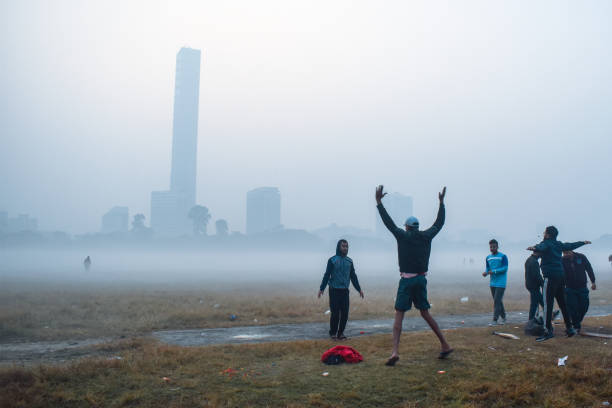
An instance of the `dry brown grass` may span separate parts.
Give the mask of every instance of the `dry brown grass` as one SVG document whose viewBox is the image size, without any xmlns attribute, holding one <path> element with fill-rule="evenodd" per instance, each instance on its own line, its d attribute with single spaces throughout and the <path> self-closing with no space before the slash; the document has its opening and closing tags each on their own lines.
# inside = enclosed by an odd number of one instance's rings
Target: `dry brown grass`
<svg viewBox="0 0 612 408">
<path fill-rule="evenodd" d="M 108 336 L 135 336 L 162 329 L 182 329 L 325 321 L 329 319 L 324 313 L 328 308 L 327 294 L 320 299 L 316 299 L 317 285 L 303 282 L 289 283 L 248 283 L 231 284 L 155 285 L 106 285 L 102 287 L 83 285 L 66 288 L 55 284 L 39 285 L 11 284 L 0 287 L 0 341 L 77 339 Z M 432 279 L 428 288 L 434 314 L 490 313 L 493 308 L 488 286 L 484 279 L 478 286 L 471 282 L 458 283 Z M 350 319 L 392 318 L 396 281 L 379 282 L 363 278 L 362 285 L 366 293 L 366 299 L 362 300 L 352 291 Z M 528 294 L 520 285 L 514 284 L 508 288 L 504 301 L 507 310 L 526 310 L 528 306 Z M 597 305 L 610 302 L 612 292 L 603 284 L 600 289 L 591 293 L 591 304 Z M 229 320 L 229 314 L 236 314 L 239 318 L 233 322 Z M 459 299 L 469 295 L 470 301 L 462 304 Z"/>
<path fill-rule="evenodd" d="M 536 343 L 533 338 L 525 338 L 520 330 L 512 329 L 522 340 L 509 340 L 491 335 L 488 329 L 447 330 L 447 336 L 456 351 L 448 361 L 436 360 L 438 345 L 431 332 L 405 334 L 402 339 L 400 362 L 393 369 L 382 365 L 389 352 L 390 335 L 383 335 L 357 338 L 347 341 L 364 355 L 364 362 L 356 365 L 326 366 L 319 361 L 321 353 L 333 344 L 326 341 L 315 341 L 188 348 L 162 345 L 143 340 L 127 342 L 118 347 L 122 360 L 87 359 L 64 366 L 0 369 L 0 407 L 118 407 L 135 406 L 158 407 L 424 407 L 598 407 L 604 401 L 612 400 L 612 343 L 603 339 L 559 337 L 544 343 Z M 588 325 L 612 327 L 612 317 L 589 318 Z M 557 367 L 557 357 L 569 355 L 567 367 Z M 320 376 L 324 370 L 330 373 L 328 377 Z M 228 368 L 235 370 L 231 375 Z"/>
</svg>

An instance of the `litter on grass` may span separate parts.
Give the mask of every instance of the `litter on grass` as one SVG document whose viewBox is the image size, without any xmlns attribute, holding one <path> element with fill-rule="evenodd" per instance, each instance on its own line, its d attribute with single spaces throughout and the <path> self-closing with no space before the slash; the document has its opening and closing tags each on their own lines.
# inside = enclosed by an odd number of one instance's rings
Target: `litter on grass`
<svg viewBox="0 0 612 408">
<path fill-rule="evenodd" d="M 162 380 L 167 383 L 171 382 L 171 379 L 168 377 L 162 377 Z"/>
<path fill-rule="evenodd" d="M 504 338 L 511 339 L 519 340 L 520 339 L 519 337 L 515 335 L 510 333 L 506 333 L 494 331 L 492 334 L 495 335 L 497 335 Z"/>
<path fill-rule="evenodd" d="M 231 321 L 235 321 L 237 317 L 235 314 L 231 314 L 229 317 L 230 322 Z"/>
<path fill-rule="evenodd" d="M 438 373 L 439 374 L 444 374 L 447 372 L 443 370 L 439 370 Z"/>
<path fill-rule="evenodd" d="M 469 301 L 469 297 L 465 296 L 467 297 L 464 297 L 460 298 L 460 301 L 463 303 L 467 303 Z"/>
<path fill-rule="evenodd" d="M 495 351 L 496 349 L 494 347 L 490 346 L 488 346 L 488 349 Z"/>
<path fill-rule="evenodd" d="M 323 313 L 326 315 L 327 315 L 331 313 L 330 310 L 328 310 Z"/>
<path fill-rule="evenodd" d="M 323 371 L 322 376 L 328 376 L 329 374 L 329 372 L 324 372 Z"/>
<path fill-rule="evenodd" d="M 568 358 L 568 356 L 564 356 L 564 357 L 558 359 L 558 366 L 565 366 L 566 364 L 566 362 Z"/>
</svg>

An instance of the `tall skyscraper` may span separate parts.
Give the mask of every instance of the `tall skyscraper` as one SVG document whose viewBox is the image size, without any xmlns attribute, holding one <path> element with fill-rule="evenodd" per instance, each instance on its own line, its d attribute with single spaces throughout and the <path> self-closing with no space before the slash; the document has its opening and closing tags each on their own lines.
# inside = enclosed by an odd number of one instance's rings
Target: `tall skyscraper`
<svg viewBox="0 0 612 408">
<path fill-rule="evenodd" d="M 403 228 L 404 222 L 408 217 L 413 215 L 413 202 L 412 197 L 401 194 L 401 193 L 394 192 L 392 193 L 388 193 L 383 200 L 383 203 L 390 216 L 398 227 Z M 385 236 L 389 234 L 380 217 L 377 210 L 376 213 L 376 233 L 380 236 Z"/>
<path fill-rule="evenodd" d="M 197 141 L 199 100 L 200 69 L 201 51 L 196 49 L 186 48 L 181 48 L 177 55 L 176 66 L 173 124 L 172 161 L 171 167 L 170 190 L 151 192 L 151 225 L 156 234 L 172 236 L 188 233 L 191 229 L 188 212 L 196 203 Z"/>
<path fill-rule="evenodd" d="M 247 234 L 254 234 L 282 228 L 280 215 L 281 203 L 280 191 L 275 187 L 261 187 L 247 192 L 247 223 L 246 230 Z"/>
</svg>

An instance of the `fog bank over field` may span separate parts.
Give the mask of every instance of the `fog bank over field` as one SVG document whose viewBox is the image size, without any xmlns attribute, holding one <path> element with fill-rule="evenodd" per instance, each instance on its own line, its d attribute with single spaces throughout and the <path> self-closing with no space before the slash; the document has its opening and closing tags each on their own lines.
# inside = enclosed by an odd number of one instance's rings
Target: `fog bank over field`
<svg viewBox="0 0 612 408">
<path fill-rule="evenodd" d="M 240 285 L 246 282 L 269 283 L 272 288 L 276 284 L 284 286 L 293 282 L 319 282 L 324 272 L 327 260 L 333 253 L 329 251 L 292 252 L 288 251 L 253 251 L 219 252 L 124 250 L 64 250 L 16 249 L 0 251 L 0 283 L 20 281 L 70 283 L 112 284 L 120 282 L 140 284 L 158 284 L 219 283 Z M 432 282 L 443 281 L 447 283 L 472 281 L 476 284 L 486 284 L 480 273 L 484 270 L 484 260 L 487 254 L 487 247 L 483 246 L 482 251 L 432 250 L 428 279 Z M 398 277 L 397 255 L 395 251 L 352 251 L 348 254 L 354 261 L 360 281 L 381 281 L 395 282 Z M 607 259 L 609 253 L 599 250 L 587 250 L 582 251 L 591 259 L 598 281 L 612 278 L 612 269 Z M 523 280 L 523 265 L 529 251 L 504 251 L 509 257 L 509 280 L 519 282 Z M 87 272 L 82 263 L 88 254 L 92 260 L 92 267 Z"/>
</svg>

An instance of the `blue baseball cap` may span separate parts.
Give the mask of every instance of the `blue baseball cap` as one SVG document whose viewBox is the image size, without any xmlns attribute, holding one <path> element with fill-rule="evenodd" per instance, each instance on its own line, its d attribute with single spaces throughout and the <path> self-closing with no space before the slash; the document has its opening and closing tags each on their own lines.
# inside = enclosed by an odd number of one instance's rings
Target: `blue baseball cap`
<svg viewBox="0 0 612 408">
<path fill-rule="evenodd" d="M 417 218 L 413 216 L 411 216 L 405 220 L 405 225 L 412 228 L 418 228 L 419 226 L 419 222 Z"/>
</svg>

